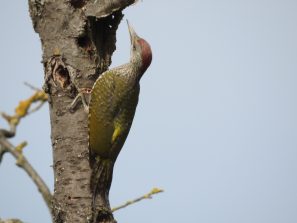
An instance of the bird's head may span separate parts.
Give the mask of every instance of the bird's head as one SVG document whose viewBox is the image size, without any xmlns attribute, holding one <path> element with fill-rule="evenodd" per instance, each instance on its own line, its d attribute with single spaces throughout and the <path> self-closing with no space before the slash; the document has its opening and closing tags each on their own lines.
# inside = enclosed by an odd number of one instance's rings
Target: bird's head
<svg viewBox="0 0 297 223">
<path fill-rule="evenodd" d="M 142 74 L 143 74 L 150 65 L 152 60 L 152 52 L 150 46 L 147 41 L 139 37 L 136 33 L 133 28 L 129 23 L 128 20 L 127 20 L 131 43 L 131 63 L 135 64 L 139 67 Z"/>
</svg>

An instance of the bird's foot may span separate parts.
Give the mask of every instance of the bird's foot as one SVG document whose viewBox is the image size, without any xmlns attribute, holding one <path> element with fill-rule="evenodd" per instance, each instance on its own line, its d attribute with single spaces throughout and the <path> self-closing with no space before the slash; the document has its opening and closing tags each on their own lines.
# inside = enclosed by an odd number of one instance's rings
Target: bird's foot
<svg viewBox="0 0 297 223">
<path fill-rule="evenodd" d="M 87 114 L 89 111 L 89 106 L 85 97 L 85 94 L 91 94 L 91 90 L 93 89 L 87 88 L 81 88 L 80 87 L 79 92 L 72 102 L 69 107 L 70 112 L 74 112 L 77 105 L 80 100 L 81 100 L 82 103 L 85 111 Z"/>
</svg>

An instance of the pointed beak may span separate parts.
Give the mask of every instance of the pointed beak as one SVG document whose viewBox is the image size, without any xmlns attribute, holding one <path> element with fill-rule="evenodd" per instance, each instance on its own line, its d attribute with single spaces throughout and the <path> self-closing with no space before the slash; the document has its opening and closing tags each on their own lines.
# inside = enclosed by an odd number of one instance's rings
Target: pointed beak
<svg viewBox="0 0 297 223">
<path fill-rule="evenodd" d="M 132 26 L 130 25 L 128 20 L 127 19 L 128 30 L 129 28 L 130 37 L 131 45 L 134 43 L 136 38 L 138 37 Z"/>
</svg>

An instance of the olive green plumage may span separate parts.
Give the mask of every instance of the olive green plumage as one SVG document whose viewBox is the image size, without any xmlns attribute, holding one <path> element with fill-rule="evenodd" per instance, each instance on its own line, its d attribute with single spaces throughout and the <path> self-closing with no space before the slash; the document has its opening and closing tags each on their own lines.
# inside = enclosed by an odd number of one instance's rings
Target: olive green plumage
<svg viewBox="0 0 297 223">
<path fill-rule="evenodd" d="M 128 24 L 131 42 L 131 53 L 130 62 L 105 72 L 97 79 L 92 89 L 89 107 L 89 146 L 91 153 L 103 159 L 109 159 L 115 161 L 127 137 L 132 124 L 138 100 L 140 87 L 139 86 L 139 82 L 143 74 L 151 63 L 152 55 L 149 44 L 143 39 L 137 36 L 132 27 Z"/>
<path fill-rule="evenodd" d="M 133 78 L 128 78 L 130 77 L 129 73 L 132 72 L 128 64 L 104 73 L 102 77 L 98 78 L 92 89 L 90 105 L 89 106 L 89 144 L 91 151 L 102 158 L 111 158 L 115 160 L 121 149 L 128 135 L 134 116 L 138 101 L 139 89 L 139 83 Z M 122 75 L 124 71 L 126 75 Z"/>
</svg>

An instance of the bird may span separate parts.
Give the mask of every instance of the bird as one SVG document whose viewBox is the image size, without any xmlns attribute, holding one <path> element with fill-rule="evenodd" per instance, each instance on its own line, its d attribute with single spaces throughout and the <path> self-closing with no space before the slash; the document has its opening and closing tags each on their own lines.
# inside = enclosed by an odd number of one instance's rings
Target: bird
<svg viewBox="0 0 297 223">
<path fill-rule="evenodd" d="M 90 95 L 90 99 L 88 111 L 89 147 L 93 168 L 93 173 L 91 177 L 91 187 L 93 191 L 93 202 L 95 202 L 97 191 L 100 191 L 100 187 L 110 187 L 112 176 L 113 166 L 125 142 L 130 130 L 134 117 L 138 101 L 140 89 L 140 83 L 141 78 L 150 65 L 152 60 L 152 51 L 149 43 L 138 35 L 127 20 L 131 46 L 130 53 L 130 58 L 129 62 L 114 68 L 106 71 L 100 75 L 93 85 Z"/>
</svg>

